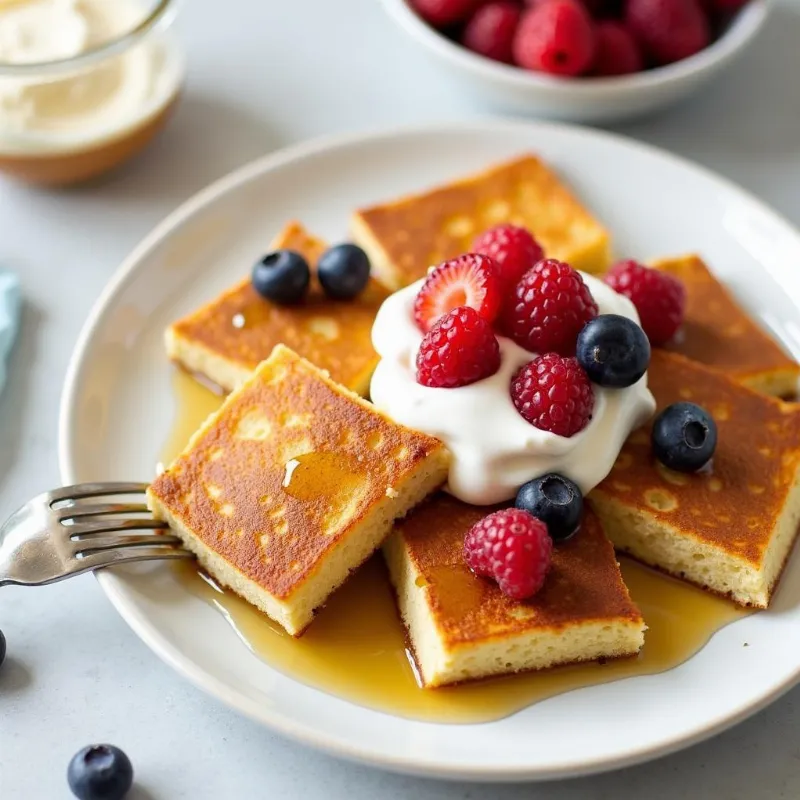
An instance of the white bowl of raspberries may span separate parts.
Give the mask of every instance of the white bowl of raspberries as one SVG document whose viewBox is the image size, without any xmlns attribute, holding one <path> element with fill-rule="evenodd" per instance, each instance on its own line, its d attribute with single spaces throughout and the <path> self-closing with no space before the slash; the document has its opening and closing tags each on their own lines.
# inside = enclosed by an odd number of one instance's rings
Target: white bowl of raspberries
<svg viewBox="0 0 800 800">
<path fill-rule="evenodd" d="M 666 107 L 690 94 L 722 70 L 755 37 L 766 18 L 769 0 L 383 0 L 394 19 L 461 82 L 495 108 L 581 122 L 606 122 L 637 116 Z"/>
</svg>

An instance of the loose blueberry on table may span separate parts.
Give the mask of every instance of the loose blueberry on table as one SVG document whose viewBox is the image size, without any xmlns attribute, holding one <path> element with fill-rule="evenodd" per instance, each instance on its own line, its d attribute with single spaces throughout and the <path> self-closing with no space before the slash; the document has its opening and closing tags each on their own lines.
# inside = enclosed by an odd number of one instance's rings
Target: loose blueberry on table
<svg viewBox="0 0 800 800">
<path fill-rule="evenodd" d="M 133 767 L 127 755 L 120 749 L 112 745 L 100 744 L 85 747 L 72 758 L 68 767 L 67 776 L 70 789 L 79 800 L 122 800 L 133 785 Z"/>
<path fill-rule="evenodd" d="M 712 459 L 717 443 L 717 429 L 714 420 L 706 410 L 696 404 L 688 402 L 678 402 L 667 407 L 658 415 L 654 421 L 651 437 L 653 452 L 657 459 L 670 469 L 682 472 L 694 472 L 702 468 Z"/>
</svg>

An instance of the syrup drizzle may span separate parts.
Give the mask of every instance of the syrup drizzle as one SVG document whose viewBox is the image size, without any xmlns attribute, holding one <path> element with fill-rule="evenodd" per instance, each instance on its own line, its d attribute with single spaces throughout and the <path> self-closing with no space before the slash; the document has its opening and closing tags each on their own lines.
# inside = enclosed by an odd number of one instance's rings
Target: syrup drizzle
<svg viewBox="0 0 800 800">
<path fill-rule="evenodd" d="M 655 572 L 625 558 L 620 560 L 624 579 L 648 626 L 644 648 L 639 657 L 565 667 L 432 690 L 420 689 L 405 646 L 404 632 L 397 614 L 386 571 L 379 556 L 375 556 L 335 594 L 303 636 L 296 640 L 242 599 L 221 588 L 191 562 L 174 566 L 177 578 L 188 591 L 223 614 L 244 644 L 267 664 L 301 682 L 360 705 L 404 717 L 444 723 L 474 723 L 499 719 L 547 698 L 570 690 L 636 676 L 657 673 L 676 667 L 700 650 L 717 630 L 749 613 L 722 599 Z M 170 464 L 205 418 L 219 407 L 222 400 L 178 369 L 173 381 L 177 405 L 176 421 L 161 460 Z M 291 490 L 300 497 L 317 490 L 303 479 L 303 460 L 289 475 Z"/>
</svg>

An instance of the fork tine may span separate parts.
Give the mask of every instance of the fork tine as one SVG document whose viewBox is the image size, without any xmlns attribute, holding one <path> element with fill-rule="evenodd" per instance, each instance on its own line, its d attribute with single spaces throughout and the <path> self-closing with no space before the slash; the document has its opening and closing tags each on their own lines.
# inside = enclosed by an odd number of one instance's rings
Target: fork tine
<svg viewBox="0 0 800 800">
<path fill-rule="evenodd" d="M 106 483 L 86 483 L 62 487 L 49 492 L 46 495 L 51 505 L 58 502 L 75 500 L 106 495 L 125 494 L 143 494 L 150 484 L 133 482 L 108 482 Z"/>
<path fill-rule="evenodd" d="M 143 546 L 137 547 L 126 547 L 95 552 L 76 561 L 79 566 L 79 571 L 84 571 L 140 561 L 187 559 L 194 558 L 193 554 L 184 549 L 171 546 L 149 547 Z"/>
<path fill-rule="evenodd" d="M 77 519 L 83 517 L 117 514 L 151 513 L 147 505 L 143 503 L 132 503 L 128 504 L 118 503 L 81 503 L 60 508 L 55 512 L 60 523 L 70 519 Z"/>
<path fill-rule="evenodd" d="M 169 528 L 168 522 L 147 518 L 140 519 L 94 520 L 63 527 L 70 539 L 76 541 L 85 537 L 89 538 L 97 534 L 131 530 L 146 530 L 157 531 Z"/>
<path fill-rule="evenodd" d="M 100 534 L 74 541 L 74 553 L 79 559 L 101 551 L 126 548 L 130 547 L 135 548 L 145 546 L 153 548 L 163 548 L 167 546 L 182 545 L 181 541 L 178 537 L 171 535 L 145 534 L 130 534 L 123 533 L 119 534 L 105 535 Z"/>
</svg>

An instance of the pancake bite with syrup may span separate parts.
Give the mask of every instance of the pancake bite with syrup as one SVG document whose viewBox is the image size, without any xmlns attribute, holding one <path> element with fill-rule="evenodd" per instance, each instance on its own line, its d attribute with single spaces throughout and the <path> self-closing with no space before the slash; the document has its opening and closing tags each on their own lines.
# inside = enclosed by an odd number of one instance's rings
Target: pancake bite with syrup
<svg viewBox="0 0 800 800">
<path fill-rule="evenodd" d="M 581 532 L 553 549 L 552 562 L 541 590 L 524 602 L 507 596 L 495 583 L 474 575 L 464 557 L 464 541 L 470 530 L 484 518 L 487 509 L 468 505 L 441 493 L 425 503 L 398 524 L 383 550 L 390 572 L 403 622 L 406 626 L 420 680 L 426 689 L 496 675 L 542 669 L 565 664 L 636 655 L 644 644 L 645 622 L 624 585 L 614 551 L 592 511 L 586 510 L 581 521 Z"/>
<path fill-rule="evenodd" d="M 449 459 L 446 448 L 436 439 L 397 424 L 285 346 L 280 345 L 199 429 L 181 455 L 153 482 L 148 491 L 149 505 L 157 519 L 164 519 L 215 579 L 252 603 L 293 635 L 300 635 L 331 593 L 382 544 L 394 522 L 444 483 Z"/>
</svg>

